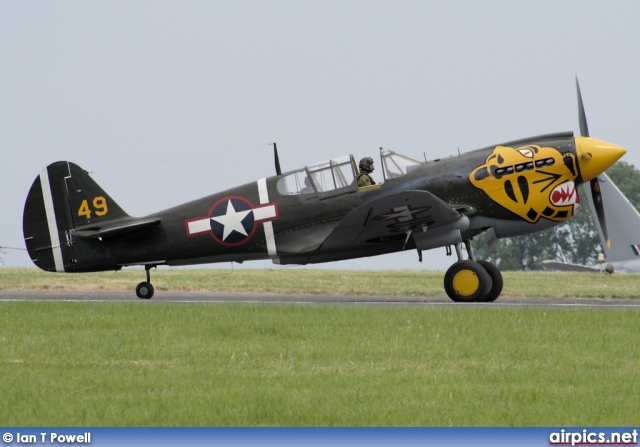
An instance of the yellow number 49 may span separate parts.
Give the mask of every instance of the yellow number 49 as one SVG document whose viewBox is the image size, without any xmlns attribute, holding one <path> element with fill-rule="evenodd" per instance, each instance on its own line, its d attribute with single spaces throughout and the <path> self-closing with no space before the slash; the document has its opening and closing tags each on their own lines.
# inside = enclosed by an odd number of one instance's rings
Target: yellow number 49
<svg viewBox="0 0 640 447">
<path fill-rule="evenodd" d="M 84 216 L 88 219 L 90 219 L 91 215 L 91 211 L 88 205 L 88 201 L 86 200 L 87 199 L 83 200 L 80 207 L 78 211 L 78 216 Z"/>
<path fill-rule="evenodd" d="M 93 199 L 92 204 L 94 209 L 97 216 L 103 216 L 107 214 L 108 210 L 106 199 L 102 196 L 98 196 Z M 92 211 L 90 207 L 87 199 L 82 201 L 82 202 L 78 211 L 78 216 L 83 216 L 87 219 L 91 218 Z"/>
</svg>

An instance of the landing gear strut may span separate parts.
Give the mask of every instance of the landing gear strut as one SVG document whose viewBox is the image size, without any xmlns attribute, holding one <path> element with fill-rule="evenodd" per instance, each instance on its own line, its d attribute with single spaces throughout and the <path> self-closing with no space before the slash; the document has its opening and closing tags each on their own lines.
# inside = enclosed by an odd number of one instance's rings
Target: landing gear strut
<svg viewBox="0 0 640 447">
<path fill-rule="evenodd" d="M 151 299 L 154 293 L 154 289 L 150 281 L 150 269 L 155 265 L 145 265 L 146 277 L 146 282 L 142 282 L 137 285 L 136 290 L 136 294 L 139 298 L 144 299 Z"/>
<path fill-rule="evenodd" d="M 502 291 L 503 285 L 503 278 L 498 268 L 489 262 L 484 260 L 476 261 L 473 252 L 470 241 L 463 241 L 468 255 L 468 260 L 464 260 L 461 245 L 461 243 L 455 244 L 455 250 L 458 258 L 458 262 L 454 263 L 447 271 L 444 278 L 444 287 L 447 294 L 453 301 L 460 302 L 492 302 L 496 300 Z M 450 247 L 447 247 L 447 254 L 451 253 Z"/>
</svg>

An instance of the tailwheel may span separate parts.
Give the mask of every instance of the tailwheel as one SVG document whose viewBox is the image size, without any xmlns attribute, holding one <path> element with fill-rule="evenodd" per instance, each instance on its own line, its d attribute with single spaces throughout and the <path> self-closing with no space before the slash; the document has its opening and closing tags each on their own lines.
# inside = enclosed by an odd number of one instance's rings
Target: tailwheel
<svg viewBox="0 0 640 447">
<path fill-rule="evenodd" d="M 485 270 L 491 278 L 492 282 L 492 286 L 486 294 L 477 301 L 486 302 L 492 302 L 496 300 L 500 295 L 502 291 L 503 287 L 503 278 L 499 269 L 493 264 L 484 260 L 480 260 L 476 262 L 478 262 Z"/>
<path fill-rule="evenodd" d="M 138 298 L 145 299 L 151 299 L 154 294 L 154 288 L 150 281 L 150 269 L 155 265 L 145 265 L 146 277 L 146 281 L 140 282 L 136 288 L 136 294 Z"/>
<path fill-rule="evenodd" d="M 469 302 L 478 301 L 492 290 L 492 278 L 478 261 L 463 260 L 457 262 L 450 267 L 447 271 L 444 278 L 444 287 L 447 294 L 453 301 L 460 302 Z"/>
</svg>

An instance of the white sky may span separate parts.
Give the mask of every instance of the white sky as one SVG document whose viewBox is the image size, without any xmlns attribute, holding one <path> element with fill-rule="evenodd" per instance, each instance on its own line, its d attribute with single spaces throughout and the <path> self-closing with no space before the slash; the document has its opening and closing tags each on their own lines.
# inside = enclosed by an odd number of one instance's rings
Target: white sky
<svg viewBox="0 0 640 447">
<path fill-rule="evenodd" d="M 0 113 L 1 189 L 0 246 L 23 247 L 22 210 L 30 185 L 42 169 L 53 161 L 70 160 L 85 168 L 130 215 L 141 216 L 275 173 L 270 143 L 277 142 L 284 171 L 345 154 L 377 157 L 380 145 L 419 160 L 444 157 L 504 141 L 558 131 L 579 132 L 574 77 L 579 76 L 591 135 L 626 147 L 629 153 L 622 159 L 640 168 L 640 136 L 637 130 L 640 113 L 640 1 L 405 1 L 401 0 L 165 1 L 5 1 L 0 2 Z M 425 252 L 422 265 L 414 252 L 320 265 L 324 268 L 408 269 L 445 269 L 456 259 L 444 257 L 444 248 Z M 0 255 L 8 266 L 32 266 L 26 252 L 9 251 Z M 239 268 L 272 266 L 270 262 L 246 263 Z"/>
</svg>

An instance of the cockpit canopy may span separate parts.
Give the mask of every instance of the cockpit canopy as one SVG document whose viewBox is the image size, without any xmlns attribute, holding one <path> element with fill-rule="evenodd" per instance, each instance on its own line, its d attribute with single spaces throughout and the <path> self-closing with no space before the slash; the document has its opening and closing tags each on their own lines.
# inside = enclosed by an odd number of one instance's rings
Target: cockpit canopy
<svg viewBox="0 0 640 447">
<path fill-rule="evenodd" d="M 316 195 L 321 199 L 335 196 L 347 193 L 354 192 L 358 189 L 357 184 L 357 176 L 358 172 L 353 156 L 349 155 L 310 165 L 303 169 L 286 174 L 278 181 L 277 186 L 278 192 L 283 195 L 302 194 L 309 194 Z"/>
<path fill-rule="evenodd" d="M 399 154 L 398 154 L 393 151 L 382 148 L 380 148 L 380 154 L 382 162 L 384 179 L 393 179 L 404 175 L 410 172 L 423 163 Z"/>
<path fill-rule="evenodd" d="M 277 187 L 279 193 L 283 195 L 307 195 L 323 199 L 357 191 L 357 179 L 359 171 L 353 154 L 340 157 L 307 166 L 303 169 L 286 173 L 278 180 Z M 402 176 L 410 172 L 422 163 L 392 151 L 380 148 L 380 154 L 382 162 L 384 179 L 390 179 Z"/>
</svg>

